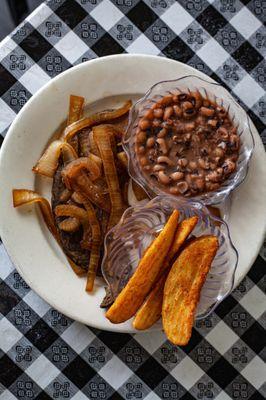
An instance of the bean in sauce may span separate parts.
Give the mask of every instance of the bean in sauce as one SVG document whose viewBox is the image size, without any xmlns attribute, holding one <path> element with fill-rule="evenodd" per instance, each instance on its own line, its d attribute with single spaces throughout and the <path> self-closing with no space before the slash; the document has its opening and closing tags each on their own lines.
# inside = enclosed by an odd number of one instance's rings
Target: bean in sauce
<svg viewBox="0 0 266 400">
<path fill-rule="evenodd" d="M 135 148 L 141 169 L 148 180 L 152 180 L 152 186 L 156 183 L 161 189 L 172 194 L 188 196 L 195 195 L 215 190 L 236 170 L 236 163 L 239 155 L 240 139 L 237 130 L 224 107 L 218 105 L 209 99 L 203 98 L 199 92 L 190 92 L 164 96 L 145 113 L 144 117 L 140 119 L 136 135 Z"/>
</svg>

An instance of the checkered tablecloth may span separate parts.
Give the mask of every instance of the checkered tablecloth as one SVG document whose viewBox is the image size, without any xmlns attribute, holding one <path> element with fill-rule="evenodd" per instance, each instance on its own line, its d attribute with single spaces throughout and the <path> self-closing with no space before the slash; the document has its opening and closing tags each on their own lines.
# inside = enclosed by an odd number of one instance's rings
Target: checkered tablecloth
<svg viewBox="0 0 266 400">
<path fill-rule="evenodd" d="M 192 339 L 186 347 L 179 348 L 170 344 L 161 332 L 131 335 L 106 332 L 93 329 L 71 320 L 53 309 L 33 292 L 15 270 L 4 249 L 0 243 L 0 399 L 111 399 L 214 399 L 218 400 L 235 399 L 261 400 L 266 397 L 265 372 L 265 311 L 266 307 L 265 284 L 265 255 L 263 251 L 242 283 L 217 309 L 210 317 L 195 324 Z M 181 0 L 176 2 L 172 0 L 51 0 L 43 4 L 0 44 L 0 144 L 16 114 L 36 91 L 53 77 L 72 66 L 95 57 L 116 53 L 145 53 L 176 59 L 199 69 L 223 84 L 237 97 L 252 119 L 263 139 L 266 140 L 265 120 L 266 116 L 265 88 L 266 84 L 266 65 L 264 57 L 266 52 L 265 0 Z"/>
</svg>

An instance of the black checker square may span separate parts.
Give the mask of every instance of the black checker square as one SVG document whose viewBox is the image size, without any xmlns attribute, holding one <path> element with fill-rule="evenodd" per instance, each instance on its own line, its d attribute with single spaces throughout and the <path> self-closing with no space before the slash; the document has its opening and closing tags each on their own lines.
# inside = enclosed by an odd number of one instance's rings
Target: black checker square
<svg viewBox="0 0 266 400">
<path fill-rule="evenodd" d="M 82 392 L 90 399 L 104 399 L 108 400 L 114 393 L 114 389 L 101 377 L 97 374 L 95 374 L 86 385 L 87 386 L 83 387 Z"/>
<path fill-rule="evenodd" d="M 38 62 L 50 49 L 51 51 L 52 45 L 36 30 L 34 30 L 31 34 L 26 37 L 20 44 L 20 47 L 36 62 Z"/>
<path fill-rule="evenodd" d="M 261 256 L 259 254 L 251 269 L 249 270 L 248 275 L 248 276 L 253 282 L 257 284 L 265 275 L 265 269 L 264 271 L 265 266 L 265 262 Z M 266 104 L 265 105 L 266 107 Z"/>
<path fill-rule="evenodd" d="M 146 36 L 153 42 L 155 46 L 161 50 L 162 50 L 174 39 L 176 35 L 174 33 L 162 20 L 158 18 L 145 32 L 145 36 Z"/>
<path fill-rule="evenodd" d="M 179 0 L 178 3 L 180 3 L 184 8 L 187 12 L 189 12 L 195 19 L 199 14 L 203 13 L 209 4 L 207 0 Z"/>
<path fill-rule="evenodd" d="M 72 29 L 74 29 L 80 21 L 81 21 L 86 17 L 88 13 L 74 0 L 67 0 L 63 2 L 63 3 L 60 7 L 55 10 L 56 15 L 60 17 L 62 21 L 66 24 Z"/>
<path fill-rule="evenodd" d="M 132 371 L 136 371 L 139 368 L 148 360 L 150 356 L 148 352 L 133 338 L 131 338 L 131 340 L 125 344 L 121 350 L 117 353 L 117 355 Z"/>
<path fill-rule="evenodd" d="M 232 399 L 245 399 L 249 400 L 256 390 L 251 383 L 246 380 L 242 375 L 237 375 L 224 390 Z M 256 400 L 260 398 L 256 397 L 255 397 Z"/>
<path fill-rule="evenodd" d="M 158 386 L 163 379 L 168 375 L 168 373 L 151 355 L 141 366 L 140 368 L 135 371 L 136 375 L 140 377 L 151 389 L 153 389 Z"/>
<path fill-rule="evenodd" d="M 194 328 L 193 328 L 191 337 L 187 345 L 183 346 L 182 345 L 182 350 L 187 354 L 189 355 L 190 353 L 191 352 L 199 345 L 203 338 L 201 334 Z"/>
<path fill-rule="evenodd" d="M 105 31 L 100 24 L 96 21 L 89 15 L 87 15 L 84 19 L 77 24 L 73 31 L 75 32 L 80 39 L 84 41 L 88 47 L 90 47 L 98 41 L 105 33 Z"/>
<path fill-rule="evenodd" d="M 21 376 L 23 372 L 5 353 L 0 359 L 0 369 L 1 373 L 0 374 L 0 384 L 1 384 L 7 388 L 20 376 Z"/>
<path fill-rule="evenodd" d="M 221 391 L 221 389 L 219 385 L 214 381 L 206 374 L 205 374 L 200 377 L 200 378 L 192 387 L 189 392 L 197 399 L 215 399 Z"/>
<path fill-rule="evenodd" d="M 189 356 L 202 370 L 206 372 L 219 360 L 220 356 L 220 355 L 214 347 L 208 342 L 204 339 L 203 339 L 199 344 L 194 347 L 192 351 L 190 351 Z"/>
<path fill-rule="evenodd" d="M 194 53 L 190 47 L 189 47 L 181 38 L 177 37 L 171 41 L 162 51 L 165 56 L 172 59 L 186 63 L 193 57 Z"/>
<path fill-rule="evenodd" d="M 226 297 L 216 309 L 215 311 L 218 316 L 222 319 L 238 304 L 236 300 L 230 295 Z"/>
<path fill-rule="evenodd" d="M 44 392 L 46 391 L 42 391 L 36 396 L 35 400 L 49 400 L 52 398 L 46 393 Z"/>
<path fill-rule="evenodd" d="M 98 41 L 98 42 L 94 44 L 91 48 L 99 57 L 114 54 L 121 53 L 125 52 L 124 51 L 123 47 L 118 44 L 112 37 L 112 36 L 107 33 L 105 33 Z"/>
<path fill-rule="evenodd" d="M 0 66 L 0 97 L 16 83 L 16 79 L 1 63 Z"/>
<path fill-rule="evenodd" d="M 39 60 L 38 65 L 52 78 L 63 72 L 72 66 L 63 56 L 63 55 L 54 48 L 53 48 L 47 52 L 42 59 Z"/>
<path fill-rule="evenodd" d="M 266 345 L 266 337 L 265 332 L 262 326 L 256 320 L 245 332 L 241 337 L 243 341 L 247 343 L 247 344 L 254 352 L 259 353 Z"/>
<path fill-rule="evenodd" d="M 211 5 L 209 5 L 196 19 L 212 37 L 214 37 L 220 29 L 224 28 L 227 23 L 226 19 Z"/>
<path fill-rule="evenodd" d="M 37 323 L 29 330 L 25 336 L 26 336 L 28 340 L 42 352 L 43 352 L 47 349 L 57 340 L 58 336 L 54 330 L 48 326 L 46 322 L 41 319 L 39 319 Z"/>
<path fill-rule="evenodd" d="M 218 31 L 214 38 L 228 53 L 231 53 L 235 51 L 245 40 L 244 38 L 233 26 L 228 23 L 222 28 Z"/>
<path fill-rule="evenodd" d="M 160 399 L 181 399 L 182 397 L 186 392 L 185 388 L 178 382 L 176 380 L 173 376 L 169 374 L 164 378 L 154 390 L 154 391 Z"/>
<path fill-rule="evenodd" d="M 140 31 L 144 32 L 156 21 L 157 17 L 157 16 L 152 10 L 149 6 L 147 6 L 142 0 L 138 2 L 138 4 L 127 13 L 127 17 L 131 20 L 133 24 L 137 26 Z"/>
<path fill-rule="evenodd" d="M 238 376 L 238 372 L 224 357 L 220 357 L 217 361 L 208 371 L 208 376 L 209 376 L 222 388 L 224 388 Z"/>
<path fill-rule="evenodd" d="M 131 340 L 132 336 L 128 334 L 124 334 L 115 332 L 101 331 L 98 336 L 98 338 L 116 354 L 117 353 Z"/>
<path fill-rule="evenodd" d="M 15 307 L 18 305 L 21 299 L 3 280 L 0 284 L 0 313 L 1 313 L 5 316 Z"/>
<path fill-rule="evenodd" d="M 41 391 L 42 389 L 25 373 L 21 374 L 12 385 L 8 387 L 8 390 L 18 399 L 29 399 L 27 398 L 35 399 Z"/>
<path fill-rule="evenodd" d="M 251 72 L 263 59 L 262 55 L 252 46 L 251 46 L 249 42 L 245 41 L 232 55 L 236 60 L 247 72 Z"/>
<path fill-rule="evenodd" d="M 45 356 L 60 370 L 61 370 L 65 369 L 67 365 L 68 365 L 75 359 L 77 355 L 75 351 L 61 338 L 60 337 L 55 341 L 48 347 L 44 353 Z"/>
<path fill-rule="evenodd" d="M 14 112 L 18 113 L 30 98 L 32 96 L 30 92 L 19 82 L 21 81 L 17 81 L 2 97 L 9 106 Z M 23 297 L 26 293 L 30 291 L 29 287 L 17 271 L 13 271 L 8 278 L 8 283 L 19 295 Z M 6 281 L 7 283 L 7 278 Z"/>
<path fill-rule="evenodd" d="M 0 148 L 2 144 L 4 139 L 4 138 L 1 134 L 0 137 Z"/>
<path fill-rule="evenodd" d="M 91 367 L 79 356 L 77 356 L 72 362 L 68 364 L 64 370 L 62 371 L 65 376 L 69 379 L 80 389 L 82 389 L 96 374 L 95 370 Z"/>
</svg>

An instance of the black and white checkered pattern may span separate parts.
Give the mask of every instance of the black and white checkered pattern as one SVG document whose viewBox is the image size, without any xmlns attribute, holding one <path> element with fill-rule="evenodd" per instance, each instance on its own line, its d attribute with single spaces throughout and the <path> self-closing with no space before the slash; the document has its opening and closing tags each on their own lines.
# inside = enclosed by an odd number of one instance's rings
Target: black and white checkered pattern
<svg viewBox="0 0 266 400">
<path fill-rule="evenodd" d="M 265 347 L 265 248 L 257 259 L 252 269 L 240 285 L 217 309 L 210 317 L 196 324 L 191 341 L 186 347 L 178 348 L 166 341 L 163 332 L 130 335 L 99 331 L 73 321 L 51 308 L 31 290 L 15 270 L 4 249 L 0 243 L 0 398 L 5 400 L 30 398 L 39 399 L 59 398 L 84 399 L 214 399 L 218 400 L 235 399 L 261 400 L 266 397 Z M 265 142 L 266 103 L 265 99 L 266 73 L 265 52 L 265 0 L 259 0 L 123 0 L 51 0 L 43 4 L 0 44 L 0 144 L 11 122 L 32 94 L 53 77 L 72 66 L 95 57 L 121 52 L 154 54 L 179 60 L 203 71 L 228 88 L 248 112 Z"/>
</svg>

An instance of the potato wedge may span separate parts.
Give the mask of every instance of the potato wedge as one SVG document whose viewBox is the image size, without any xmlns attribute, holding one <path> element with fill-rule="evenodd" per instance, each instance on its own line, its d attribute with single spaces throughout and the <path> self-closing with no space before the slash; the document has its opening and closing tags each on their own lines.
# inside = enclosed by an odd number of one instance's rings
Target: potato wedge
<svg viewBox="0 0 266 400">
<path fill-rule="evenodd" d="M 192 240 L 181 253 L 173 265 L 168 275 L 164 288 L 162 315 L 163 327 L 168 339 L 175 345 L 186 345 L 191 337 L 195 311 L 200 296 L 200 292 L 218 248 L 218 240 L 216 236 L 208 235 Z"/>
<path fill-rule="evenodd" d="M 193 217 L 183 220 L 178 226 L 177 230 L 175 234 L 174 240 L 165 261 L 166 266 L 166 270 L 154 287 L 148 296 L 145 301 L 137 312 L 133 322 L 133 327 L 139 330 L 143 330 L 147 329 L 160 319 L 162 310 L 163 296 L 165 282 L 168 274 L 172 259 L 175 257 L 180 248 L 183 244 L 196 225 L 198 221 L 198 216 L 193 216 Z"/>
<path fill-rule="evenodd" d="M 136 270 L 126 285 L 120 293 L 113 304 L 106 313 L 106 317 L 113 323 L 121 323 L 131 318 L 139 308 L 152 287 L 157 278 L 158 274 L 165 265 L 163 262 L 171 246 L 177 228 L 179 212 L 175 209 L 174 211 L 168 220 L 164 228 L 150 246 L 140 261 Z"/>
</svg>

